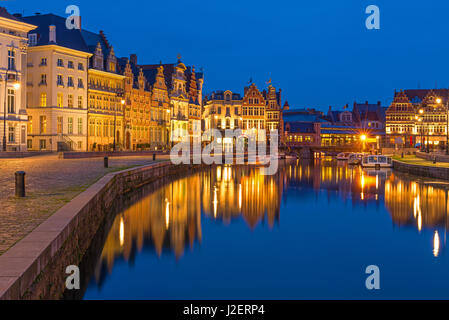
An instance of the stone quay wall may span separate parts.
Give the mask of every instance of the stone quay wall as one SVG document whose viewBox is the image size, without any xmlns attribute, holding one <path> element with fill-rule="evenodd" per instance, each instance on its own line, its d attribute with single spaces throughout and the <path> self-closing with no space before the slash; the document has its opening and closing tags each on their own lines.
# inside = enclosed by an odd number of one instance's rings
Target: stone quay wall
<svg viewBox="0 0 449 320">
<path fill-rule="evenodd" d="M 400 172 L 421 176 L 429 178 L 449 180 L 449 168 L 445 167 L 434 167 L 410 164 L 395 160 L 393 160 L 394 169 Z"/>
<path fill-rule="evenodd" d="M 38 151 L 34 152 L 30 151 L 24 152 L 1 152 L 0 150 L 0 159 L 5 159 L 24 158 L 33 157 L 43 155 L 51 154 L 53 152 L 47 151 Z"/>
<path fill-rule="evenodd" d="M 449 156 L 444 154 L 429 153 L 421 152 L 417 152 L 416 155 L 418 157 L 425 160 L 432 161 L 436 160 L 438 162 L 443 162 L 448 163 L 449 161 Z"/>
<path fill-rule="evenodd" d="M 60 299 L 65 291 L 66 267 L 70 265 L 79 265 L 98 229 L 108 214 L 113 214 L 114 200 L 146 184 L 155 183 L 168 176 L 173 176 L 195 170 L 202 167 L 201 165 L 174 165 L 170 162 L 161 162 L 141 167 L 108 174 L 54 214 L 25 238 L 20 241 L 0 257 L 0 300 L 35 299 Z"/>
<path fill-rule="evenodd" d="M 59 152 L 59 158 L 64 159 L 80 159 L 84 158 L 109 157 L 116 157 L 137 156 L 152 156 L 153 154 L 160 155 L 164 154 L 168 154 L 167 152 L 159 151 L 126 151 L 108 152 L 103 152 Z"/>
</svg>

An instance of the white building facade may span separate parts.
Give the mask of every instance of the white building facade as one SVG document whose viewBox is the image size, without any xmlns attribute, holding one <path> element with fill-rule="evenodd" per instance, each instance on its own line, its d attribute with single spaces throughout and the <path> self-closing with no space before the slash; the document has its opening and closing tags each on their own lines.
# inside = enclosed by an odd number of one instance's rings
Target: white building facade
<svg viewBox="0 0 449 320">
<path fill-rule="evenodd" d="M 0 114 L 0 151 L 27 151 L 27 123 L 28 117 L 26 107 L 27 60 L 27 54 L 28 42 L 27 33 L 36 28 L 35 26 L 21 21 L 17 18 L 9 14 L 4 8 L 0 8 Z"/>
</svg>

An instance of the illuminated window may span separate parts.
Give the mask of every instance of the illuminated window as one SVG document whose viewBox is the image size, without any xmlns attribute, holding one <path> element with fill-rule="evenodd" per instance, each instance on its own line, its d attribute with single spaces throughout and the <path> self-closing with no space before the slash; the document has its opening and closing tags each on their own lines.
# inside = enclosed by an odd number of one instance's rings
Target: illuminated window
<svg viewBox="0 0 449 320">
<path fill-rule="evenodd" d="M 40 102 L 40 106 L 42 107 L 46 107 L 47 105 L 47 94 L 45 93 L 41 93 Z"/>
<path fill-rule="evenodd" d="M 82 118 L 78 118 L 78 134 L 81 135 L 83 134 L 83 120 Z"/>
<path fill-rule="evenodd" d="M 33 120 L 32 116 L 28 116 L 28 120 L 27 129 L 28 134 L 32 134 L 33 124 Z"/>
<path fill-rule="evenodd" d="M 62 116 L 58 116 L 57 119 L 57 134 L 62 134 L 63 132 L 63 118 Z"/>
<path fill-rule="evenodd" d="M 58 107 L 62 108 L 63 106 L 63 97 L 64 99 L 63 93 L 58 93 L 57 96 L 57 107 Z"/>
<path fill-rule="evenodd" d="M 74 118 L 70 117 L 68 119 L 68 134 L 73 134 L 73 119 Z"/>
<path fill-rule="evenodd" d="M 40 116 L 40 134 L 46 134 L 47 132 L 47 123 L 46 116 Z"/>
</svg>

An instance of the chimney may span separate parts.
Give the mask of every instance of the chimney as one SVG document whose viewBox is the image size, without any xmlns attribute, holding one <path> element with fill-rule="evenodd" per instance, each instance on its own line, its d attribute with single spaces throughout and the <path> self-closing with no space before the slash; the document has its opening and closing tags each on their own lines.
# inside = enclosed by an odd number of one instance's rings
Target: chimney
<svg viewBox="0 0 449 320">
<path fill-rule="evenodd" d="M 54 25 L 50 25 L 49 28 L 49 43 L 56 43 L 56 26 Z"/>
<path fill-rule="evenodd" d="M 367 106 L 369 104 L 367 100 L 366 103 Z"/>
<path fill-rule="evenodd" d="M 130 62 L 133 64 L 137 66 L 137 55 L 135 54 L 131 54 L 130 57 Z"/>
</svg>

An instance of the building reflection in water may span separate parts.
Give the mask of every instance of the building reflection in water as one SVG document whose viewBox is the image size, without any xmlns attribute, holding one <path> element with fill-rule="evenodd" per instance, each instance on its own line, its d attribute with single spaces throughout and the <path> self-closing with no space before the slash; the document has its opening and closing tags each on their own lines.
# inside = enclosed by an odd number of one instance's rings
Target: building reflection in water
<svg viewBox="0 0 449 320">
<path fill-rule="evenodd" d="M 435 232 L 433 238 L 433 254 L 436 258 L 441 252 L 440 228 L 446 230 L 448 223 L 447 215 L 449 211 L 448 189 L 442 185 L 429 183 L 399 175 L 389 170 L 367 170 L 324 159 L 308 163 L 297 161 L 281 166 L 276 176 L 262 176 L 257 168 L 223 166 L 204 171 L 170 183 L 136 202 L 117 216 L 112 226 L 104 246 L 96 271 L 96 279 L 100 280 L 102 272 L 111 271 L 116 259 L 130 261 L 135 254 L 147 247 L 155 251 L 158 257 L 165 251 L 173 253 L 177 259 L 182 257 L 186 248 L 193 249 L 196 243 L 202 243 L 201 217 L 227 225 L 234 219 L 243 219 L 251 231 L 265 221 L 269 229 L 280 221 L 280 207 L 283 190 L 298 187 L 316 192 L 326 192 L 329 201 L 336 194 L 343 199 L 351 201 L 353 205 L 385 206 L 396 226 L 415 228 L 419 231 L 429 229 Z"/>
</svg>

